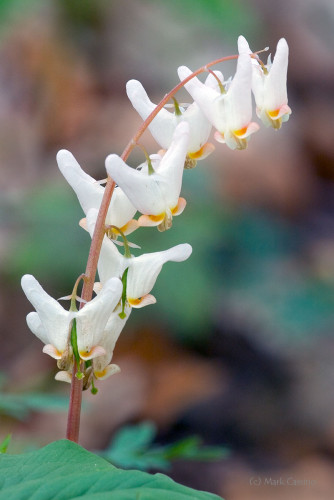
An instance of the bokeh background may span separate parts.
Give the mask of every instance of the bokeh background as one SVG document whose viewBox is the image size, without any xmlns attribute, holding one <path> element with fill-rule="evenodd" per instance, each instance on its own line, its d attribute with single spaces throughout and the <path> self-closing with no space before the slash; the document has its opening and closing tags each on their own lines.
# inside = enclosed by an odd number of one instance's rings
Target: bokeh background
<svg viewBox="0 0 334 500">
<path fill-rule="evenodd" d="M 77 276 L 84 270 L 90 239 L 76 224 L 83 215 L 76 199 L 57 168 L 55 157 L 58 148 L 69 149 L 90 176 L 105 178 L 104 159 L 110 152 L 120 153 L 141 122 L 125 96 L 125 83 L 132 78 L 139 79 L 156 102 L 177 83 L 176 68 L 183 63 L 194 69 L 218 57 L 236 53 L 237 36 L 244 33 L 254 51 L 269 46 L 273 54 L 279 37 L 285 36 L 290 47 L 288 98 L 294 114 L 279 132 L 263 129 L 252 137 L 247 151 L 235 152 L 218 143 L 214 154 L 184 175 L 183 196 L 189 201 L 185 213 L 174 221 L 172 230 L 162 234 L 146 228 L 131 238 L 146 252 L 160 250 L 181 242 L 193 244 L 193 256 L 184 264 L 167 263 L 154 289 L 158 304 L 133 313 L 118 343 L 113 358 L 123 372 L 101 384 L 97 397 L 86 393 L 80 443 L 90 449 L 104 449 L 116 431 L 125 424 L 151 420 L 157 425 L 159 443 L 168 443 L 190 435 L 200 435 L 205 444 L 229 447 L 229 457 L 213 463 L 177 461 L 169 472 L 173 478 L 192 487 L 215 492 L 230 500 L 293 499 L 332 499 L 334 490 L 334 211 L 334 6 L 332 0 L 168 0 L 1 0 L 0 5 L 0 321 L 2 389 L 0 407 L 0 437 L 13 432 L 11 451 L 25 451 L 65 436 L 66 416 L 62 403 L 70 388 L 54 381 L 54 362 L 41 352 L 42 345 L 28 330 L 24 317 L 31 309 L 19 286 L 21 274 L 33 273 L 51 295 L 59 297 L 69 293 Z M 314 481 L 311 485 L 267 485 L 268 480 Z M 148 133 L 142 141 L 151 154 L 159 149 Z M 235 73 L 235 62 L 220 67 L 226 77 Z M 132 166 L 144 161 L 139 149 L 129 158 Z M 261 478 L 262 484 L 256 487 L 251 478 Z"/>
</svg>

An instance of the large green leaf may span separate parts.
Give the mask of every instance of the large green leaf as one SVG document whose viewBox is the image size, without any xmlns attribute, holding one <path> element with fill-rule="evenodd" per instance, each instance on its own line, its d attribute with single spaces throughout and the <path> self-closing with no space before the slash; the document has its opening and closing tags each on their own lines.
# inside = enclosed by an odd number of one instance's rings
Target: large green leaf
<svg viewBox="0 0 334 500">
<path fill-rule="evenodd" d="M 73 443 L 66 440 L 62 440 L 53 443 L 35 452 L 21 455 L 0 455 L 0 500 L 74 500 L 78 499 L 83 500 L 188 500 L 217 500 L 221 497 L 207 493 L 196 491 L 178 484 L 162 474 L 151 475 L 140 471 L 124 471 L 116 468 L 103 459 Z"/>
</svg>

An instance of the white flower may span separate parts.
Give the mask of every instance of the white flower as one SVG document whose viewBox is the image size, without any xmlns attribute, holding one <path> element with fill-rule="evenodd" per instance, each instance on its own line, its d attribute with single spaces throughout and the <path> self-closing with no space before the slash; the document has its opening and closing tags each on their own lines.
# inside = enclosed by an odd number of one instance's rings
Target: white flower
<svg viewBox="0 0 334 500">
<path fill-rule="evenodd" d="M 131 307 L 126 304 L 124 318 L 120 318 L 120 314 L 122 309 L 119 305 L 109 318 L 100 343 L 105 350 L 105 354 L 94 358 L 92 362 L 94 376 L 98 379 L 104 379 L 120 371 L 120 368 L 116 365 L 110 363 L 112 359 L 115 346 L 120 334 L 123 329 L 128 318 L 131 312 Z"/>
<path fill-rule="evenodd" d="M 120 157 L 114 154 L 107 157 L 106 162 L 106 168 L 108 173 L 117 183 L 122 189 L 135 207 L 140 212 L 144 215 L 139 218 L 138 223 L 141 226 L 157 226 L 161 230 L 169 229 L 172 224 L 172 217 L 181 214 L 185 208 L 186 202 L 184 198 L 179 198 L 182 184 L 182 179 L 189 138 L 189 126 L 187 122 L 181 122 L 175 129 L 172 142 L 165 155 L 154 163 L 154 172 L 152 173 L 146 168 L 139 170 L 134 169 L 126 165 Z"/>
<path fill-rule="evenodd" d="M 288 121 L 291 110 L 288 105 L 287 88 L 287 78 L 288 56 L 289 51 L 287 41 L 283 38 L 279 40 L 273 62 L 270 61 L 270 55 L 268 58 L 268 62 L 266 66 L 262 66 L 256 59 L 252 58 L 252 88 L 256 103 L 256 111 L 258 116 L 266 126 L 271 126 L 276 129 L 280 128 L 283 122 Z M 239 53 L 251 54 L 252 52 L 245 38 L 240 35 L 238 42 Z"/>
<path fill-rule="evenodd" d="M 105 327 L 99 344 L 105 352 L 93 358 L 92 361 L 92 368 L 85 371 L 88 373 L 88 381 L 87 386 L 90 386 L 90 379 L 93 375 L 96 379 L 103 380 L 121 371 L 118 365 L 111 363 L 115 346 L 120 334 L 122 331 L 128 318 L 131 313 L 131 307 L 128 305 L 125 306 L 125 317 L 121 318 L 119 314 L 122 310 L 121 305 L 118 305 L 115 310 L 110 316 Z M 55 376 L 55 380 L 71 383 L 72 379 L 72 370 L 61 370 Z"/>
<path fill-rule="evenodd" d="M 154 138 L 163 149 L 168 149 L 171 144 L 176 126 L 182 121 L 187 121 L 190 127 L 190 132 L 189 143 L 187 149 L 187 155 L 192 160 L 204 159 L 214 150 L 214 146 L 207 142 L 211 131 L 212 126 L 195 102 L 185 109 L 180 108 L 181 115 L 167 111 L 165 108 L 161 109 L 148 127 Z M 156 107 L 155 103 L 151 102 L 144 88 L 140 82 L 136 80 L 131 80 L 127 82 L 126 88 L 127 94 L 132 104 L 143 120 L 147 118 Z"/>
<path fill-rule="evenodd" d="M 47 294 L 35 278 L 31 275 L 23 275 L 21 282 L 24 293 L 37 311 L 27 314 L 27 323 L 32 332 L 45 344 L 43 351 L 56 359 L 61 359 L 62 355 L 70 348 L 70 334 L 73 320 L 76 319 L 77 337 L 77 346 L 81 360 L 88 360 L 105 354 L 105 350 L 101 344 L 107 323 L 112 313 L 120 300 L 122 292 L 122 282 L 117 278 L 107 280 L 100 294 L 78 311 L 67 311 L 54 299 Z"/>
<path fill-rule="evenodd" d="M 97 183 L 95 179 L 84 172 L 72 154 L 66 150 L 60 150 L 57 155 L 57 161 L 60 170 L 77 195 L 80 204 L 85 214 L 92 208 L 99 209 L 105 189 Z M 121 229 L 124 234 L 129 234 L 138 227 L 137 222 L 132 219 L 136 212 L 136 209 L 129 200 L 121 188 L 115 187 L 106 218 L 105 225 L 113 225 Z"/>
<path fill-rule="evenodd" d="M 155 297 L 150 293 L 164 264 L 169 261 L 181 262 L 187 259 L 192 252 L 192 247 L 188 244 L 180 244 L 164 251 L 144 254 L 138 257 L 127 258 L 122 255 L 111 240 L 104 236 L 98 266 L 98 271 L 103 290 L 106 282 L 112 277 L 122 277 L 126 269 L 128 269 L 127 275 L 126 292 L 126 300 L 131 307 L 140 308 L 156 302 Z M 94 231 L 94 227 L 97 215 L 96 211 L 92 210 L 87 214 L 87 226 L 91 235 Z M 96 287 L 97 292 L 101 287 Z"/>
<path fill-rule="evenodd" d="M 239 56 L 238 60 L 236 73 L 226 92 L 222 93 L 208 85 L 204 84 L 196 77 L 192 79 L 184 86 L 209 120 L 217 130 L 214 137 L 217 141 L 226 143 L 232 149 L 244 149 L 247 145 L 248 137 L 259 129 L 259 125 L 251 121 L 252 115 L 251 88 L 251 62 L 249 56 L 243 54 Z M 181 66 L 178 69 L 179 76 L 182 81 L 193 72 L 185 66 Z"/>
</svg>

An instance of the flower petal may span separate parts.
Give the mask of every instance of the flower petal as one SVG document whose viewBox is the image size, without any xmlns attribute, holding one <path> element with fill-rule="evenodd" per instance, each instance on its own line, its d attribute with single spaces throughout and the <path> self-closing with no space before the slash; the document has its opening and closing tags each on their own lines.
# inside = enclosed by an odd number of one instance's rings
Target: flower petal
<svg viewBox="0 0 334 500">
<path fill-rule="evenodd" d="M 98 355 L 102 355 L 102 352 L 94 355 L 94 347 L 99 346 L 102 338 L 105 327 L 110 316 L 121 298 L 123 287 L 121 280 L 117 278 L 110 278 L 104 285 L 100 293 L 92 300 L 83 307 L 76 315 L 77 329 L 77 340 L 79 353 L 82 359 L 89 359 Z"/>
<path fill-rule="evenodd" d="M 121 278 L 124 271 L 127 266 L 125 257 L 121 255 L 117 248 L 111 240 L 105 236 L 103 240 L 98 265 L 98 271 L 100 279 L 103 285 L 111 277 Z M 86 222 L 87 228 L 91 236 L 93 236 L 96 220 L 98 214 L 97 210 L 91 209 L 87 215 Z"/>
<path fill-rule="evenodd" d="M 227 124 L 226 128 L 232 131 L 240 130 L 248 126 L 251 120 L 252 114 L 251 86 L 252 68 L 251 59 L 248 54 L 241 53 L 238 58 L 236 73 L 226 95 L 226 102 Z"/>
<path fill-rule="evenodd" d="M 75 192 L 78 198 L 80 205 L 86 215 L 91 208 L 99 209 L 105 189 L 97 183 L 94 178 L 84 172 L 72 154 L 66 150 L 60 150 L 57 155 L 57 160 L 59 168 L 64 176 Z M 136 210 L 131 203 L 125 194 L 120 188 L 116 187 L 113 194 L 106 218 L 106 223 L 115 225 L 121 227 L 134 217 Z"/>
<path fill-rule="evenodd" d="M 101 342 L 105 350 L 105 354 L 94 359 L 93 362 L 93 370 L 99 372 L 103 371 L 110 362 L 112 358 L 116 342 L 126 323 L 131 313 L 131 307 L 126 303 L 124 310 L 125 316 L 124 318 L 120 318 L 119 314 L 122 310 L 121 306 L 118 306 L 109 318 L 102 337 Z"/>
<path fill-rule="evenodd" d="M 180 262 L 186 260 L 190 255 L 192 251 L 192 247 L 188 244 L 181 244 L 164 251 L 147 254 L 144 254 L 130 260 L 127 282 L 127 296 L 133 299 L 137 299 L 149 294 L 154 285 L 164 263 L 171 261 Z"/>
<path fill-rule="evenodd" d="M 71 384 L 72 380 L 72 374 L 66 371 L 59 371 L 55 376 L 55 380 L 64 382 L 69 383 Z"/>
<path fill-rule="evenodd" d="M 264 105 L 267 110 L 274 110 L 279 109 L 282 105 L 287 104 L 288 100 L 287 95 L 287 73 L 289 49 L 286 40 L 283 38 L 279 40 L 273 62 L 268 75 L 265 80 L 265 94 Z"/>
<path fill-rule="evenodd" d="M 111 365 L 107 365 L 102 371 L 94 371 L 94 374 L 96 378 L 100 380 L 104 380 L 112 375 L 113 375 L 120 372 L 121 370 L 119 366 L 115 364 L 109 364 Z"/>
<path fill-rule="evenodd" d="M 26 318 L 27 324 L 30 329 L 44 344 L 48 344 L 50 341 L 48 334 L 48 333 L 43 326 L 37 312 L 32 312 L 28 314 Z"/>
<path fill-rule="evenodd" d="M 147 294 L 143 296 L 143 297 L 135 299 L 129 298 L 127 299 L 130 306 L 134 308 L 141 308 L 145 306 L 153 304 L 157 302 L 155 297 L 154 296 L 150 294 Z"/>
<path fill-rule="evenodd" d="M 189 126 L 187 122 L 181 122 L 176 128 L 174 133 L 172 142 L 166 153 L 160 161 L 158 171 L 150 175 L 143 170 L 139 171 L 131 168 L 126 165 L 121 158 L 116 155 L 110 155 L 106 160 L 106 167 L 109 174 L 122 188 L 133 204 L 142 214 L 151 215 L 160 215 L 176 205 L 180 192 L 182 183 L 183 169 L 186 156 L 189 138 Z"/>
<path fill-rule="evenodd" d="M 158 174 L 149 175 L 144 172 L 129 167 L 119 156 L 112 154 L 107 157 L 106 162 L 106 168 L 109 175 L 119 184 L 138 211 L 145 214 L 158 214 L 164 211 L 165 207 L 164 201 L 161 194 L 161 189 L 160 187 L 161 179 Z"/>
<path fill-rule="evenodd" d="M 200 108 L 208 120 L 219 130 L 223 130 L 224 122 L 224 118 L 221 109 L 221 100 L 224 96 L 222 95 L 215 89 L 202 83 L 197 77 L 195 77 L 185 84 L 186 89 Z M 178 74 L 181 81 L 182 81 L 192 74 L 191 70 L 185 66 L 178 67 Z"/>
<path fill-rule="evenodd" d="M 61 359 L 62 355 L 62 353 L 57 350 L 52 344 L 46 344 L 43 349 L 42 352 L 49 355 L 50 356 L 55 359 Z"/>
<path fill-rule="evenodd" d="M 148 215 L 143 215 L 139 217 L 138 222 L 139 226 L 142 227 L 154 227 L 159 225 L 164 219 L 165 215 L 164 213 L 156 216 Z"/>
<path fill-rule="evenodd" d="M 57 160 L 58 166 L 63 175 L 75 192 L 78 198 L 80 204 L 85 214 L 86 214 L 90 208 L 98 208 L 101 203 L 104 191 L 104 188 L 95 182 L 95 179 L 84 172 L 75 158 L 68 150 L 60 150 L 57 155 Z"/>
<path fill-rule="evenodd" d="M 65 350 L 69 335 L 69 328 L 72 316 L 68 311 L 64 310 L 62 306 L 54 299 L 46 293 L 36 279 L 31 275 L 24 275 L 21 281 L 21 285 L 25 294 L 36 310 L 45 331 L 46 337 L 53 346 L 61 353 Z"/>
<path fill-rule="evenodd" d="M 159 112 L 148 127 L 153 137 L 164 149 L 168 148 L 171 142 L 174 130 L 176 125 L 175 120 L 175 115 L 163 108 Z M 156 107 L 156 104 L 151 102 L 144 88 L 140 82 L 136 80 L 131 80 L 127 82 L 126 87 L 127 94 L 132 104 L 143 120 L 147 118 Z"/>
</svg>

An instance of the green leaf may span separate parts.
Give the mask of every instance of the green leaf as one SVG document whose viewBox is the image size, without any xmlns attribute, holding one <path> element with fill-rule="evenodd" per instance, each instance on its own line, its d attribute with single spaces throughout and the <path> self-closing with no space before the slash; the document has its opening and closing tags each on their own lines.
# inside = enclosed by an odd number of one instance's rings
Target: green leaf
<svg viewBox="0 0 334 500">
<path fill-rule="evenodd" d="M 191 437 L 184 439 L 166 447 L 163 452 L 164 457 L 168 460 L 181 459 L 196 460 L 207 461 L 218 460 L 226 457 L 229 453 L 227 449 L 223 447 L 215 446 L 202 446 L 202 442 L 200 438 L 196 436 L 191 436 Z"/>
<path fill-rule="evenodd" d="M 21 455 L 0 455 L 0 500 L 87 500 L 188 500 L 217 500 L 221 497 L 209 493 L 196 491 L 178 484 L 162 474 L 151 475 L 140 471 L 126 471 L 118 469 L 103 459 L 67 440 L 62 440 L 53 443 L 37 451 Z"/>
<path fill-rule="evenodd" d="M 138 468 L 142 470 L 158 469 L 163 470 L 168 470 L 172 461 L 178 459 L 210 461 L 225 458 L 228 451 L 224 448 L 216 446 L 202 446 L 200 437 L 194 436 L 190 437 L 165 446 L 153 446 L 152 444 L 157 432 L 156 427 L 153 422 L 147 421 L 136 425 L 126 426 L 120 429 L 115 436 L 107 450 L 99 454 L 115 465 L 127 468 Z"/>
<path fill-rule="evenodd" d="M 9 416 L 19 420 L 23 420 L 29 417 L 30 413 L 33 411 L 66 411 L 68 407 L 68 398 L 63 396 L 42 394 L 38 393 L 19 394 L 1 393 L 0 391 L 0 414 Z"/>
<path fill-rule="evenodd" d="M 126 426 L 121 429 L 115 436 L 112 442 L 112 447 L 113 451 L 123 449 L 132 450 L 136 450 L 144 448 L 151 444 L 155 437 L 156 433 L 156 429 L 155 425 L 151 422 L 146 421 L 137 425 Z"/>
<path fill-rule="evenodd" d="M 11 434 L 8 434 L 4 439 L 0 445 L 0 453 L 6 453 L 11 440 Z"/>
</svg>

